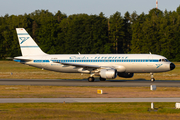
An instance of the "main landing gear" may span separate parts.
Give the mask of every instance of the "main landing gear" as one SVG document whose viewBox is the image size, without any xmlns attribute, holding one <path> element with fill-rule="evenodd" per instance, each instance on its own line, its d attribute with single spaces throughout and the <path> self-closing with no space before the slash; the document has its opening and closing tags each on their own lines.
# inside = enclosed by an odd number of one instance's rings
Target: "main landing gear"
<svg viewBox="0 0 180 120">
<path fill-rule="evenodd" d="M 91 74 L 89 78 L 88 77 L 88 82 L 94 82 L 95 78 L 93 76 L 96 74 Z M 106 81 L 106 79 L 101 77 L 98 79 L 101 81 Z"/>
<path fill-rule="evenodd" d="M 93 77 L 94 75 L 94 73 L 91 73 L 90 77 L 88 78 L 88 82 L 94 82 L 95 78 Z"/>
<path fill-rule="evenodd" d="M 88 80 L 88 82 L 94 82 L 95 78 L 93 77 L 89 77 Z"/>
<path fill-rule="evenodd" d="M 151 77 L 151 82 L 154 82 L 155 80 L 154 76 L 153 78 L 153 73 L 150 73 Z"/>
<path fill-rule="evenodd" d="M 94 82 L 95 78 L 93 77 L 89 77 L 88 80 L 88 82 Z M 100 78 L 102 77 L 98 78 L 101 80 L 99 81 L 106 81 L 106 79 L 104 78 Z"/>
</svg>

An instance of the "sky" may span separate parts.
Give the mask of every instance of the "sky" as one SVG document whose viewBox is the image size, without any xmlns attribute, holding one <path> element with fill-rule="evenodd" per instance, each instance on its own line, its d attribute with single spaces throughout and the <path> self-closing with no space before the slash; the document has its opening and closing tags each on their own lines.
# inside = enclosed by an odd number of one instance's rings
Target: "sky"
<svg viewBox="0 0 180 120">
<path fill-rule="evenodd" d="M 40 9 L 47 10 L 52 13 L 55 14 L 59 10 L 69 16 L 69 15 L 76 14 L 85 13 L 89 15 L 95 15 L 93 14 L 99 15 L 100 12 L 103 12 L 106 17 L 110 17 L 110 15 L 113 15 L 116 11 L 120 12 L 123 17 L 127 10 L 130 14 L 134 11 L 136 11 L 138 15 L 142 13 L 143 11 L 146 15 L 152 9 L 156 7 L 156 0 L 0 0 L 0 16 L 3 16 L 7 14 L 12 15 L 23 15 L 26 13 L 28 14 L 33 12 L 36 10 L 42 10 Z M 159 9 L 163 11 L 167 10 L 170 11 L 176 11 L 177 7 L 179 7 L 180 5 L 180 0 L 158 0 L 159 5 L 158 6 Z"/>
</svg>

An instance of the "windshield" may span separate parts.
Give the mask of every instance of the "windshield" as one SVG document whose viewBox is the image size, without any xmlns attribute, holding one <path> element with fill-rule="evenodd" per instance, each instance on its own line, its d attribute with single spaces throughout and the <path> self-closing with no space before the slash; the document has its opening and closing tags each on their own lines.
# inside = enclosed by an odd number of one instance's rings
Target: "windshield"
<svg viewBox="0 0 180 120">
<path fill-rule="evenodd" d="M 159 62 L 169 62 L 169 60 L 167 59 L 159 59 Z"/>
</svg>

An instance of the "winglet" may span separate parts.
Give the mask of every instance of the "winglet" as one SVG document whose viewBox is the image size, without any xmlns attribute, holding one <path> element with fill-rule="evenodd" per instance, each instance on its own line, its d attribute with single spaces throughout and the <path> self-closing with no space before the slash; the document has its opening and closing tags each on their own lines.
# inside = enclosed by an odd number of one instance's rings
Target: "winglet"
<svg viewBox="0 0 180 120">
<path fill-rule="evenodd" d="M 18 37 L 19 43 L 21 50 L 22 56 L 37 55 L 45 55 L 47 54 L 43 52 L 32 38 L 27 32 L 24 28 L 16 28 L 16 30 Z"/>
</svg>

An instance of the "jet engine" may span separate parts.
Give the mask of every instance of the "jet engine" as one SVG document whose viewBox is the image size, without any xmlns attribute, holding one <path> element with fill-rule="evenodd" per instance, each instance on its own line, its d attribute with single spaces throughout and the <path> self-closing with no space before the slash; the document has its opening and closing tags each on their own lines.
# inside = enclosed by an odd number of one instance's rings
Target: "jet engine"
<svg viewBox="0 0 180 120">
<path fill-rule="evenodd" d="M 119 77 L 128 78 L 132 78 L 134 75 L 134 73 L 121 73 L 119 72 L 117 73 Z"/>
<path fill-rule="evenodd" d="M 105 78 L 109 79 L 113 79 L 117 77 L 117 70 L 115 69 L 102 69 L 99 74 L 100 74 L 101 78 L 104 78 L 107 79 Z"/>
</svg>

